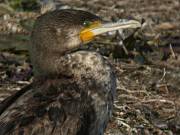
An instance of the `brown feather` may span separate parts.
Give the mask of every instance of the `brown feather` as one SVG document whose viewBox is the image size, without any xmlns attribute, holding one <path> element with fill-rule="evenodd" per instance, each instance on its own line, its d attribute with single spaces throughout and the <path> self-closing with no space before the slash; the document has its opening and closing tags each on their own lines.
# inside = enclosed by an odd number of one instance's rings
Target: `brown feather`
<svg viewBox="0 0 180 135">
<path fill-rule="evenodd" d="M 31 58 L 35 71 L 35 79 L 33 83 L 5 100 L 0 105 L 0 135 L 101 135 L 103 134 L 111 114 L 116 86 L 116 79 L 112 68 L 108 62 L 98 53 L 89 51 L 79 51 L 67 53 L 73 49 L 81 46 L 81 42 L 79 41 L 79 37 L 76 32 L 80 32 L 81 28 L 83 28 L 83 21 L 87 20 L 91 21 L 100 20 L 99 17 L 85 11 L 73 10 L 61 10 L 59 11 L 54 11 L 46 14 L 38 18 L 35 24 L 32 36 L 32 43 L 30 47 L 30 52 Z"/>
</svg>

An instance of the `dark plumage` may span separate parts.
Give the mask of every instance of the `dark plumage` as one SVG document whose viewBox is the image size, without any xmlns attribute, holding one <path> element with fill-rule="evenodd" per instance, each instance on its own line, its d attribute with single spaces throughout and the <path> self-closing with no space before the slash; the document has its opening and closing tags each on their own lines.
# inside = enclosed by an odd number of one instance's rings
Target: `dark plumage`
<svg viewBox="0 0 180 135">
<path fill-rule="evenodd" d="M 76 10 L 60 10 L 47 13 L 39 17 L 36 22 L 32 34 L 32 42 L 30 46 L 30 55 L 34 69 L 35 79 L 31 85 L 24 88 L 14 95 L 8 98 L 0 104 L 0 135 L 103 135 L 106 126 L 111 115 L 116 85 L 116 79 L 110 64 L 98 53 L 90 51 L 73 51 L 82 45 L 82 41 L 79 36 L 80 31 L 85 28 L 84 22 L 86 21 L 90 22 L 101 21 L 100 18 L 88 12 Z"/>
</svg>

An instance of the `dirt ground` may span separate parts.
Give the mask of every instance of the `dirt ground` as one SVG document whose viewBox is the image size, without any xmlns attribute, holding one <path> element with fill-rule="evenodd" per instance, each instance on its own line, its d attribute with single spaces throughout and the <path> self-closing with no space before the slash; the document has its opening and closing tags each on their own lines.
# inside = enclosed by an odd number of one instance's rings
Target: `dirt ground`
<svg viewBox="0 0 180 135">
<path fill-rule="evenodd" d="M 107 20 L 118 20 L 122 18 L 134 18 L 138 20 L 145 20 L 145 27 L 135 32 L 136 38 L 131 37 L 132 32 L 124 36 L 123 46 L 118 47 L 120 40 L 117 36 L 117 33 L 112 35 L 110 33 L 99 38 L 92 43 L 97 47 L 99 52 L 106 56 L 113 65 L 117 75 L 117 94 L 114 106 L 114 110 L 112 119 L 107 128 L 106 135 L 180 135 L 180 12 L 180 0 L 108 0 L 93 0 L 89 1 L 85 0 L 61 0 L 58 8 L 62 9 L 71 7 L 90 11 L 102 17 Z M 1 100 L 27 85 L 33 80 L 32 69 L 30 65 L 27 49 L 28 44 L 27 44 L 30 31 L 25 30 L 19 23 L 24 19 L 33 18 L 33 20 L 40 14 L 37 12 L 25 13 L 19 13 L 3 16 L 0 21 L 0 49 L 0 100 Z M 18 36 L 20 34 L 26 35 L 24 37 Z M 9 22 L 12 26 L 7 26 Z M 111 48 L 106 46 L 110 44 Z M 129 47 L 128 45 L 132 44 L 134 45 Z M 7 43 L 9 46 L 4 47 Z"/>
</svg>

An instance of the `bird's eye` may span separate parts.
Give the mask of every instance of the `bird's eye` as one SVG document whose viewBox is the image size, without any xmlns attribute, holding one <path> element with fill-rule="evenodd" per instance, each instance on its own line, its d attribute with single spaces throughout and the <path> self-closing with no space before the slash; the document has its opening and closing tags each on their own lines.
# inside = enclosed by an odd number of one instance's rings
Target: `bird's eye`
<svg viewBox="0 0 180 135">
<path fill-rule="evenodd" d="M 84 21 L 83 24 L 85 27 L 89 27 L 91 24 L 91 22 L 89 21 Z"/>
</svg>

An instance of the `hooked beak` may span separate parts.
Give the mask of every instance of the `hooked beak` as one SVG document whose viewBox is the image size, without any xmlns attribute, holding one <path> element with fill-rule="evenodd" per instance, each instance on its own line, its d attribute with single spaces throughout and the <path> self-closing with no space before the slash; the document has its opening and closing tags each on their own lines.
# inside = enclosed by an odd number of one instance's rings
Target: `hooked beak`
<svg viewBox="0 0 180 135">
<path fill-rule="evenodd" d="M 122 29 L 133 28 L 137 28 L 141 27 L 141 23 L 135 20 L 128 20 L 123 22 L 107 23 L 103 24 L 99 22 L 96 22 L 92 23 L 92 25 L 87 28 L 83 29 L 80 33 L 80 39 L 85 43 L 91 41 L 95 36 L 108 32 L 117 30 Z"/>
</svg>

